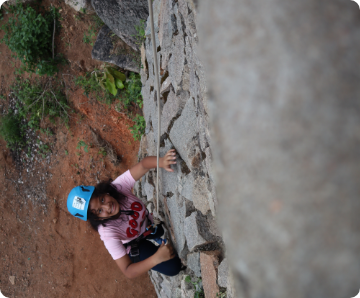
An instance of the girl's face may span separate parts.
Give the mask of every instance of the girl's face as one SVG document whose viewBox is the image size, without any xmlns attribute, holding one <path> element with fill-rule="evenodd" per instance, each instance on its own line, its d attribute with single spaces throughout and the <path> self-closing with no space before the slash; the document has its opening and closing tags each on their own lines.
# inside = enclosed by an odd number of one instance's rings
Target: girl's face
<svg viewBox="0 0 360 298">
<path fill-rule="evenodd" d="M 120 207 L 118 202 L 113 197 L 108 194 L 106 194 L 99 197 L 91 199 L 89 205 L 90 211 L 98 217 L 101 218 L 108 218 L 118 214 L 120 210 Z"/>
</svg>

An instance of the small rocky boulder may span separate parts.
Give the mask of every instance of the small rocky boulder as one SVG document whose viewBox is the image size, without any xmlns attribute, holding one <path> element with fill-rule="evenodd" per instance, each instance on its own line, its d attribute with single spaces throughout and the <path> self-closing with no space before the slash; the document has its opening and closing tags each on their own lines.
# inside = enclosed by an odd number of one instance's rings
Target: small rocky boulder
<svg viewBox="0 0 360 298">
<path fill-rule="evenodd" d="M 92 58 L 100 61 L 114 64 L 124 69 L 134 72 L 139 73 L 141 61 L 140 60 L 140 53 L 135 51 L 131 48 L 111 31 L 109 27 L 105 25 L 100 31 L 97 38 L 92 50 Z"/>
<path fill-rule="evenodd" d="M 138 33 L 135 26 L 140 26 L 142 21 L 146 22 L 149 14 L 148 9 L 148 4 L 146 0 L 124 0 L 120 1 L 112 0 L 91 0 L 92 5 L 97 14 L 108 27 L 119 37 L 136 51 L 140 51 L 140 47 L 137 43 L 136 37 Z"/>
</svg>

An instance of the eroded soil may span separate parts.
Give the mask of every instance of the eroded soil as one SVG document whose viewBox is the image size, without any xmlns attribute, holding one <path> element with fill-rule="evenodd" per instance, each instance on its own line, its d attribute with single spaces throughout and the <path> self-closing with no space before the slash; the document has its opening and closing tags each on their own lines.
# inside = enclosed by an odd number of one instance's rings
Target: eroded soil
<svg viewBox="0 0 360 298">
<path fill-rule="evenodd" d="M 20 163 L 16 167 L 14 158 L 4 141 L 0 141 L 0 181 L 2 188 L 0 199 L 0 290 L 7 297 L 153 297 L 157 297 L 147 274 L 131 281 L 124 277 L 107 251 L 97 233 L 92 230 L 88 224 L 72 217 L 68 212 L 66 206 L 67 195 L 73 187 L 80 184 L 93 185 L 102 180 L 115 178 L 137 162 L 138 142 L 134 141 L 128 127 L 133 122 L 124 114 L 116 112 L 114 108 L 83 96 L 83 91 L 74 85 L 73 78 L 86 72 L 100 67 L 101 63 L 91 59 L 91 46 L 82 42 L 83 35 L 90 25 L 90 16 L 83 15 L 79 18 L 73 17 L 79 15 L 62 1 L 42 1 L 45 8 L 52 4 L 61 8 L 62 30 L 56 37 L 56 51 L 63 53 L 70 63 L 62 68 L 59 77 L 66 88 L 66 94 L 71 106 L 77 112 L 71 114 L 69 130 L 59 122 L 55 126 L 45 119 L 41 127 L 50 129 L 54 135 L 39 134 L 43 143 L 52 144 L 51 151 L 44 158 L 32 151 L 36 157 L 31 165 Z M 11 54 L 6 45 L 0 43 L 0 93 L 7 98 L 1 101 L 1 112 L 5 111 L 8 104 L 10 88 L 15 78 L 14 71 L 20 66 L 20 62 L 11 58 Z M 91 129 L 113 146 L 121 162 L 117 164 L 112 163 L 109 157 L 102 155 L 93 138 Z M 83 147 L 76 149 L 81 140 L 89 146 L 86 153 Z M 28 74 L 24 74 L 22 78 L 29 78 Z M 4 32 L 0 32 L 1 39 Z"/>
</svg>

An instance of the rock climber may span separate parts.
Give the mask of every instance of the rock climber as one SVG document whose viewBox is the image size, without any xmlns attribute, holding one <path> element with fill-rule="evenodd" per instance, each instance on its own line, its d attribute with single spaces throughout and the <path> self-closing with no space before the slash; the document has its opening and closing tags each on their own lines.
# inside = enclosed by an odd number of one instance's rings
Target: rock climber
<svg viewBox="0 0 360 298">
<path fill-rule="evenodd" d="M 111 182 L 102 182 L 95 186 L 78 186 L 72 189 L 67 200 L 67 208 L 72 215 L 90 223 L 93 229 L 98 232 L 107 249 L 124 275 L 129 278 L 135 278 L 151 269 L 169 276 L 177 275 L 181 269 L 181 262 L 171 244 L 164 238 L 164 229 L 158 220 L 153 218 L 143 203 L 132 192 L 135 183 L 152 168 L 156 168 L 157 160 L 155 156 L 148 156 Z M 169 172 L 173 172 L 171 165 L 176 164 L 176 151 L 171 148 L 159 161 L 159 167 Z"/>
</svg>

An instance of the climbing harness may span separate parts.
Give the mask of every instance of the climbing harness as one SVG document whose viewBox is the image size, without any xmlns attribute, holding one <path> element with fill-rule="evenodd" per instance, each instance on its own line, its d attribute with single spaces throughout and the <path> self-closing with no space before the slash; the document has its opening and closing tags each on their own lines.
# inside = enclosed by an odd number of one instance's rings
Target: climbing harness
<svg viewBox="0 0 360 298">
<path fill-rule="evenodd" d="M 162 244 L 163 241 L 166 245 L 167 244 L 167 240 L 160 237 L 149 239 L 147 239 L 148 236 L 156 234 L 158 229 L 158 225 L 152 224 L 147 227 L 145 232 L 138 237 L 134 239 L 129 242 L 124 244 L 125 248 L 129 247 L 130 246 L 131 247 L 130 252 L 130 258 L 131 256 L 133 262 L 139 262 L 140 260 L 140 254 L 139 247 L 140 241 L 145 239 L 151 241 L 154 245 L 158 246 Z"/>
</svg>

